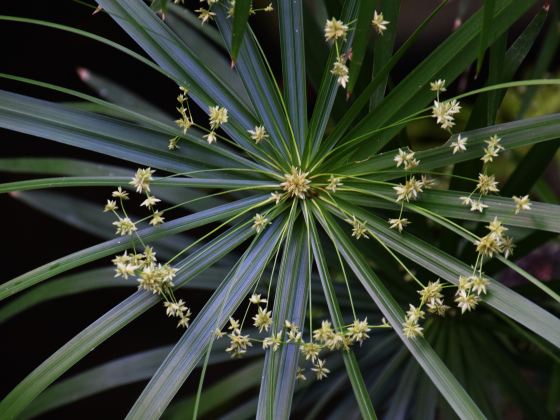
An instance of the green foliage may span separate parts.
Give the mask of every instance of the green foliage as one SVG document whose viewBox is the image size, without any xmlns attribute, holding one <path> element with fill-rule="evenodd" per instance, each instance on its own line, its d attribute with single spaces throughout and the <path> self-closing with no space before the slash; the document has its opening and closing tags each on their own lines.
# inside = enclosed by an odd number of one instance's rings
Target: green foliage
<svg viewBox="0 0 560 420">
<path fill-rule="evenodd" d="M 560 204 L 542 175 L 559 147 L 560 113 L 495 123 L 506 90 L 529 87 L 522 101 L 522 115 L 538 86 L 560 85 L 560 79 L 541 79 L 560 41 L 552 21 L 531 80 L 514 80 L 546 24 L 548 9 L 540 10 L 508 49 L 507 32 L 535 3 L 530 0 L 490 0 L 400 81 L 391 72 L 448 3 L 443 0 L 395 52 L 396 24 L 405 6 L 396 1 L 380 1 L 380 5 L 364 1 L 276 1 L 281 72 L 274 72 L 256 34 L 248 24 L 273 7 L 257 8 L 252 1 L 210 2 L 197 11 L 202 21 L 215 21 L 216 27 L 198 23 L 193 13 L 170 1 L 96 0 L 100 7 L 133 38 L 149 59 L 98 35 L 62 25 L 20 17 L 0 16 L 1 20 L 67 31 L 117 49 L 178 85 L 178 121 L 111 80 L 81 68 L 80 76 L 100 97 L 11 74 L 0 74 L 1 78 L 68 95 L 75 103 L 56 103 L 0 90 L 0 127 L 121 159 L 121 166 L 64 158 L 29 157 L 0 159 L 0 171 L 36 177 L 0 184 L 0 191 L 79 229 L 99 236 L 105 241 L 63 257 L 0 284 L 0 326 L 41 303 L 64 296 L 79 300 L 86 291 L 140 284 L 140 288 L 70 340 L 35 369 L 0 401 L 0 419 L 32 417 L 123 385 L 146 382 L 127 418 L 180 418 L 221 415 L 237 418 L 378 418 L 502 418 L 508 409 L 528 418 L 553 418 L 558 410 L 560 328 L 558 280 L 546 283 L 512 260 L 511 240 L 519 244 L 513 257 L 524 257 L 532 248 L 555 240 L 560 230 Z M 186 328 L 173 345 L 126 356 L 69 377 L 61 378 L 93 349 L 162 301 L 169 316 Z M 446 143 L 411 151 L 405 131 L 408 123 L 433 117 L 450 132 Z M 470 85 L 469 68 L 475 66 L 478 77 L 485 77 L 484 54 L 489 49 L 487 78 L 479 89 L 445 96 L 460 76 Z M 504 153 L 531 146 L 507 180 L 501 173 L 495 185 L 493 174 Z M 115 188 L 104 210 L 65 189 Z M 184 306 L 185 288 L 206 290 L 210 296 L 197 314 Z M 227 365 L 226 374 L 212 384 L 205 383 L 205 371 L 230 360 L 229 354 L 250 359 Z M 466 128 L 454 126 L 459 103 L 473 97 L 475 105 Z M 507 269 L 524 279 L 524 285 L 512 288 L 500 282 L 500 272 Z M 182 386 L 200 371 L 197 394 L 180 396 Z M 148 203 L 133 211 L 126 200 L 135 188 Z M 111 267 L 91 269 L 87 264 L 126 252 L 113 260 L 118 278 Z M 195 106 L 210 116 L 206 125 L 190 112 Z M 129 231 L 114 239 L 112 223 L 122 230 L 126 220 Z M 149 245 L 158 252 L 159 266 L 149 258 Z M 145 167 L 134 175 L 127 164 Z M 171 210 L 189 212 L 173 219 Z M 542 202 L 530 202 L 528 195 L 542 197 Z M 440 183 L 432 190 L 429 176 Z M 527 370 L 536 380 L 525 380 Z M 548 382 L 548 393 L 538 388 Z M 57 192 L 32 191 L 56 188 Z"/>
</svg>

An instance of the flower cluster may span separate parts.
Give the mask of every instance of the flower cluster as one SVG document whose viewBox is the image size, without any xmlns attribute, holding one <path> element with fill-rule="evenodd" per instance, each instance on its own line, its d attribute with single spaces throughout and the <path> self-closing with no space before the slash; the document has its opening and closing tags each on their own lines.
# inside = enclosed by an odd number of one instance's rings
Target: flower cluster
<svg viewBox="0 0 560 420">
<path fill-rule="evenodd" d="M 436 93 L 436 99 L 433 104 L 432 109 L 432 117 L 436 119 L 437 123 L 445 130 L 450 130 L 455 124 L 455 119 L 454 115 L 459 113 L 461 109 L 459 102 L 455 99 L 447 101 L 440 101 L 440 93 L 445 92 L 446 91 L 445 84 L 445 80 L 439 79 L 430 83 L 430 90 Z M 463 149 L 458 142 L 457 151 Z M 455 148 L 453 153 L 456 153 Z"/>
<path fill-rule="evenodd" d="M 326 366 L 326 360 L 320 357 L 324 351 L 348 351 L 352 345 L 357 344 L 361 345 L 368 338 L 372 328 L 391 328 L 385 321 L 380 325 L 371 326 L 365 317 L 363 320 L 356 319 L 350 324 L 345 326 L 340 330 L 335 329 L 330 321 L 323 320 L 320 327 L 310 332 L 308 340 L 304 339 L 303 332 L 299 325 L 289 320 L 285 320 L 281 328 L 277 331 L 271 331 L 273 323 L 272 314 L 268 307 L 268 300 L 255 293 L 249 297 L 249 305 L 257 305 L 257 311 L 252 318 L 253 326 L 257 328 L 259 334 L 268 333 L 263 339 L 253 338 L 249 335 L 243 335 L 243 322 L 231 317 L 226 331 L 215 330 L 215 335 L 218 339 L 227 335 L 230 341 L 229 346 L 225 349 L 233 357 L 242 357 L 255 342 L 260 342 L 263 349 L 275 352 L 279 350 L 281 346 L 294 345 L 299 348 L 302 359 L 312 364 L 312 370 L 318 380 L 325 378 L 330 371 Z M 304 368 L 300 367 L 298 371 L 298 380 L 306 380 Z"/>
<path fill-rule="evenodd" d="M 491 232 L 481 238 L 475 241 L 476 250 L 479 255 L 480 262 L 480 266 L 482 266 L 482 261 L 484 257 L 492 258 L 496 254 L 503 254 L 506 258 L 513 254 L 513 249 L 514 247 L 512 238 L 504 234 L 508 229 L 499 221 L 497 217 L 494 217 L 493 221 L 486 228 Z"/>
<path fill-rule="evenodd" d="M 405 150 L 399 149 L 397 154 L 393 159 L 397 167 L 403 166 L 406 171 L 410 170 L 418 166 L 419 162 L 418 160 L 414 158 L 415 153 L 410 150 Z"/>
<path fill-rule="evenodd" d="M 248 132 L 253 140 L 254 140 L 256 144 L 258 144 L 267 139 L 268 139 L 269 136 L 264 126 L 260 125 L 261 126 L 255 126 L 253 130 L 248 130 Z"/>
<path fill-rule="evenodd" d="M 379 35 L 383 35 L 383 33 L 387 28 L 387 24 L 391 23 L 390 22 L 385 20 L 384 19 L 383 13 L 378 13 L 375 9 L 373 18 L 371 23 L 374 29 Z"/>
<path fill-rule="evenodd" d="M 207 134 L 203 136 L 209 144 L 215 143 L 217 141 L 216 130 L 222 126 L 223 124 L 227 123 L 229 118 L 227 109 L 223 107 L 217 106 L 211 106 L 208 111 L 209 115 L 209 122 L 211 130 Z"/>
<path fill-rule="evenodd" d="M 206 0 L 207 6 L 209 7 L 205 8 L 202 7 L 194 11 L 198 13 L 198 17 L 201 21 L 203 25 L 204 24 L 212 20 L 216 14 L 215 12 L 212 12 L 212 8 L 215 4 L 219 2 L 219 0 Z M 201 0 L 202 3 L 205 0 Z"/>
<path fill-rule="evenodd" d="M 463 314 L 474 309 L 478 304 L 482 295 L 486 294 L 489 281 L 482 272 L 484 260 L 500 254 L 507 258 L 513 253 L 513 239 L 505 234 L 508 230 L 496 216 L 487 227 L 490 233 L 474 241 L 478 256 L 471 276 L 460 276 L 455 294 L 454 301 Z M 450 307 L 444 303 L 443 289 L 452 286 L 442 284 L 439 279 L 424 286 L 410 270 L 403 265 L 411 280 L 414 280 L 422 286 L 418 293 L 420 294 L 420 302 L 418 306 L 410 304 L 402 326 L 404 335 L 410 339 L 424 334 L 420 321 L 425 318 L 426 311 L 443 317 Z M 496 134 L 485 140 L 484 154 L 481 158 L 484 166 L 476 181 L 476 186 L 469 196 L 459 197 L 463 204 L 469 206 L 471 211 L 483 212 L 489 205 L 483 202 L 483 197 L 493 193 L 499 193 L 498 182 L 494 176 L 488 173 L 487 167 L 504 149 L 500 138 Z M 407 175 L 404 182 L 393 187 L 396 193 L 396 203 L 401 202 L 401 212 L 398 218 L 389 219 L 390 228 L 402 232 L 409 223 L 408 219 L 402 217 L 403 204 L 418 199 L 420 193 L 432 182 L 423 177 L 419 180 L 414 176 Z M 460 104 L 454 100 L 444 102 L 440 101 L 439 94 L 446 91 L 444 79 L 430 83 L 430 89 L 436 93 L 437 98 L 432 109 L 432 114 L 443 128 L 448 129 L 454 126 L 454 115 L 460 111 Z M 417 167 L 419 163 L 412 151 L 399 149 L 394 159 L 396 166 L 408 171 Z M 453 154 L 466 151 L 468 138 L 459 134 L 449 143 Z M 512 197 L 516 214 L 523 210 L 531 210 L 529 195 Z"/>
<path fill-rule="evenodd" d="M 423 335 L 423 328 L 420 323 L 425 317 L 426 313 L 423 309 L 432 314 L 439 316 L 445 316 L 451 307 L 445 304 L 444 299 L 443 289 L 452 285 L 445 286 L 439 279 L 434 282 L 430 281 L 418 291 L 420 298 L 418 306 L 410 304 L 403 323 L 402 322 L 403 334 L 408 338 L 415 338 Z M 481 294 L 486 294 L 489 281 L 480 273 L 468 277 L 460 276 L 458 280 L 458 284 L 454 301 L 462 314 L 475 308 L 479 303 Z"/>
<path fill-rule="evenodd" d="M 466 137 L 462 137 L 460 133 L 455 140 L 455 141 L 451 142 L 450 146 L 453 150 L 453 154 L 466 151 L 466 149 L 468 138 Z"/>
<path fill-rule="evenodd" d="M 300 168 L 292 167 L 290 174 L 284 174 L 284 181 L 280 185 L 289 197 L 302 199 L 306 199 L 306 194 L 310 189 L 310 184 L 311 182 L 308 178 L 309 172 L 303 172 Z"/>
<path fill-rule="evenodd" d="M 160 200 L 151 194 L 150 184 L 153 180 L 152 176 L 155 171 L 150 168 L 138 169 L 135 175 L 132 179 L 129 184 L 132 185 L 139 194 L 144 194 L 146 198 L 139 206 L 145 207 L 153 213 L 149 224 L 155 226 L 164 222 L 163 212 L 155 210 L 155 206 Z M 120 208 L 115 200 L 108 199 L 104 208 L 104 212 L 113 212 L 118 219 L 112 224 L 116 227 L 116 234 L 122 236 L 131 235 L 137 231 L 136 223 L 131 220 L 124 207 L 124 201 L 129 200 L 129 193 L 119 186 L 118 189 L 112 192 L 112 198 L 118 199 L 120 203 Z M 122 215 L 117 211 L 122 208 Z"/>
<path fill-rule="evenodd" d="M 481 294 L 486 294 L 489 281 L 482 276 L 472 275 L 468 277 L 462 276 L 459 277 L 459 284 L 455 296 L 455 301 L 462 314 L 475 308 L 479 302 Z"/>
<path fill-rule="evenodd" d="M 180 92 L 177 97 L 177 101 L 179 105 L 176 109 L 179 112 L 180 118 L 175 121 L 178 127 L 182 129 L 184 136 L 190 128 L 194 123 L 192 115 L 190 109 L 188 101 L 188 88 L 181 86 L 179 86 Z M 168 149 L 173 150 L 178 149 L 179 136 L 175 136 L 169 140 Z"/>
<path fill-rule="evenodd" d="M 190 320 L 191 312 L 186 306 L 183 300 L 176 300 L 173 290 L 174 285 L 173 281 L 178 270 L 169 264 L 163 264 L 157 261 L 156 253 L 152 247 L 143 244 L 139 236 L 138 241 L 144 246 L 143 252 L 137 252 L 134 241 L 132 242 L 133 250 L 131 254 L 127 249 L 123 254 L 113 257 L 112 262 L 115 267 L 115 277 L 121 277 L 126 280 L 130 278 L 137 278 L 138 288 L 162 296 L 167 316 L 178 318 L 178 327 L 188 327 Z M 139 168 L 129 183 L 138 194 L 142 194 L 146 197 L 139 207 L 145 207 L 152 212 L 149 224 L 156 226 L 164 222 L 163 211 L 155 210 L 155 205 L 161 201 L 151 194 L 151 185 L 155 171 L 150 168 Z M 104 208 L 104 212 L 113 212 L 118 219 L 112 224 L 116 226 L 116 234 L 121 236 L 137 234 L 137 222 L 133 222 L 126 211 L 124 203 L 130 199 L 129 193 L 119 186 L 116 190 L 112 192 L 112 197 L 116 200 L 108 200 Z"/>
<path fill-rule="evenodd" d="M 209 144 L 216 143 L 217 139 L 216 130 L 228 122 L 229 118 L 228 109 L 217 105 L 208 107 L 209 122 L 210 130 L 195 123 L 189 106 L 188 95 L 189 91 L 187 87 L 179 86 L 180 92 L 177 98 L 179 105 L 176 109 L 181 117 L 175 121 L 177 125 L 182 131 L 185 136 L 189 129 L 193 126 L 207 132 L 203 137 Z M 266 131 L 264 131 L 264 127 L 255 127 L 256 132 L 253 134 L 257 137 L 253 137 L 257 143 L 267 137 Z M 168 149 L 174 150 L 179 148 L 178 143 L 181 136 L 175 136 L 169 140 Z M 249 131 L 250 134 L 253 132 Z"/>
<path fill-rule="evenodd" d="M 329 43 L 332 42 L 336 50 L 336 58 L 332 66 L 331 72 L 337 79 L 337 83 L 345 89 L 349 80 L 349 69 L 346 63 L 351 57 L 351 51 L 345 52 L 340 52 L 341 46 L 340 44 L 346 41 L 350 26 L 342 21 L 333 17 L 325 22 L 324 33 L 325 41 Z M 384 20 L 383 14 L 375 11 L 371 24 L 374 29 L 379 35 L 383 35 L 383 33 L 387 28 L 388 21 Z"/>
<path fill-rule="evenodd" d="M 449 101 L 441 101 L 435 100 L 432 109 L 432 115 L 436 120 L 443 130 L 450 130 L 455 124 L 454 119 L 455 119 L 454 115 L 460 112 L 461 108 L 460 103 L 454 99 Z"/>
<path fill-rule="evenodd" d="M 335 175 L 330 175 L 329 180 L 328 178 L 328 183 L 325 189 L 334 193 L 335 193 L 338 188 L 342 186 L 343 186 L 342 179 L 343 178 L 337 177 L 333 176 Z"/>
<path fill-rule="evenodd" d="M 174 285 L 173 281 L 177 273 L 177 269 L 167 264 L 162 264 L 157 261 L 153 248 L 149 246 L 145 246 L 143 252 L 137 252 L 129 253 L 126 250 L 123 254 L 115 256 L 112 261 L 115 267 L 115 277 L 121 277 L 127 281 L 130 277 L 137 279 L 139 289 L 145 290 L 154 294 L 160 295 L 163 299 L 165 309 L 168 316 L 178 318 L 178 327 L 188 327 L 190 320 L 191 312 L 186 306 L 184 300 L 176 300 L 173 290 Z"/>
<path fill-rule="evenodd" d="M 401 232 L 411 223 L 407 218 L 403 218 L 402 215 L 404 208 L 404 204 L 418 199 L 419 195 L 424 189 L 428 189 L 433 186 L 435 181 L 424 174 L 419 179 L 415 176 L 406 174 L 404 184 L 400 183 L 394 186 L 396 197 L 395 201 L 401 204 L 399 216 L 388 220 L 390 228 Z M 419 165 L 420 161 L 415 158 L 415 153 L 409 149 L 399 149 L 393 160 L 397 168 L 403 166 L 405 171 L 409 171 L 415 168 Z"/>
<path fill-rule="evenodd" d="M 500 143 L 501 139 L 495 135 L 484 141 L 488 146 L 484 149 L 485 153 L 481 160 L 484 162 L 483 173 L 479 173 L 477 185 L 470 195 L 460 197 L 462 204 L 466 206 L 470 206 L 470 211 L 477 211 L 482 213 L 488 205 L 483 202 L 482 197 L 491 193 L 495 193 L 499 192 L 498 185 L 494 175 L 487 175 L 487 164 L 493 160 L 503 148 Z M 473 199 L 473 195 L 478 192 L 478 197 Z"/>
<path fill-rule="evenodd" d="M 199 14 L 198 15 L 199 20 L 204 24 L 214 19 L 216 13 L 212 11 L 214 6 L 221 0 L 200 0 L 201 3 L 207 3 L 207 7 L 202 7 L 194 11 Z M 272 12 L 274 9 L 272 3 L 269 3 L 266 7 L 258 8 L 254 8 L 252 2 L 249 11 L 249 15 L 253 15 L 260 11 L 267 12 Z M 235 10 L 235 0 L 229 0 L 227 7 L 227 16 L 230 18 L 234 16 Z M 184 4 L 184 0 L 173 0 L 173 4 Z"/>
</svg>

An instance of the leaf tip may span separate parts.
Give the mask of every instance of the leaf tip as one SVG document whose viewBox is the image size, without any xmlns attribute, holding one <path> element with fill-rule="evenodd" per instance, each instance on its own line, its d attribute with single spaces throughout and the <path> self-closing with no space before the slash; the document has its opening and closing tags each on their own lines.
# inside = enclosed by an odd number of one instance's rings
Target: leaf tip
<svg viewBox="0 0 560 420">
<path fill-rule="evenodd" d="M 453 26 L 453 30 L 457 30 L 462 24 L 462 19 L 459 17 L 457 17 L 454 21 Z"/>
<path fill-rule="evenodd" d="M 92 15 L 95 15 L 103 10 L 102 6 L 97 6 L 97 7 L 92 13 Z"/>
<path fill-rule="evenodd" d="M 78 67 L 76 70 L 77 73 L 79 77 L 82 81 L 86 81 L 90 79 L 91 75 L 90 71 L 87 69 L 82 67 Z"/>
</svg>

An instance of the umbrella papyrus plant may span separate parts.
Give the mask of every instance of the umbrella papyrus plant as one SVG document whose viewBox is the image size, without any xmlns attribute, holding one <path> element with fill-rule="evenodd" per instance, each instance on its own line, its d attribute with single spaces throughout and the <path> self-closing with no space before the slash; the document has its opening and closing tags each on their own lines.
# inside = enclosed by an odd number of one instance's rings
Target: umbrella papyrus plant
<svg viewBox="0 0 560 420">
<path fill-rule="evenodd" d="M 398 49 L 394 48 L 400 1 L 325 3 L 278 0 L 273 6 L 249 1 L 207 1 L 193 14 L 182 7 L 158 1 L 151 5 L 138 0 L 98 0 L 97 12 L 109 14 L 146 53 L 145 57 L 94 34 L 50 22 L 5 16 L 0 19 L 66 31 L 94 39 L 131 56 L 177 84 L 176 115 L 170 117 L 121 86 L 82 68 L 79 76 L 104 98 L 4 73 L 2 77 L 67 94 L 90 107 L 54 103 L 0 90 L 0 127 L 116 157 L 137 166 L 138 170 L 74 160 L 33 157 L 0 160 L 1 170 L 53 175 L 49 177 L 0 184 L 0 190 L 58 217 L 71 205 L 75 225 L 103 236 L 116 236 L 0 284 L 0 323 L 44 300 L 99 288 L 137 286 L 137 290 L 63 346 L 27 376 L 0 403 L 0 418 L 31 417 L 69 403 L 65 391 L 78 388 L 78 399 L 128 383 L 147 382 L 127 418 L 196 417 L 221 407 L 234 418 L 288 418 L 291 413 L 317 417 L 328 407 L 334 419 L 342 413 L 365 418 L 410 416 L 418 419 L 457 415 L 462 418 L 500 417 L 502 407 L 486 393 L 491 387 L 531 418 L 553 417 L 558 397 L 546 399 L 523 380 L 515 364 L 519 354 L 512 344 L 521 340 L 533 346 L 532 356 L 551 365 L 559 363 L 560 331 L 557 286 L 540 281 L 511 261 L 560 232 L 560 206 L 530 199 L 532 188 L 559 145 L 560 113 L 496 124 L 496 115 L 506 90 L 520 86 L 559 85 L 556 79 L 513 80 L 547 20 L 548 6 L 538 11 L 511 43 L 506 42 L 509 28 L 537 2 L 526 0 L 489 1 L 401 80 L 390 80 L 391 71 L 447 2 L 440 4 Z M 157 304 L 182 331 L 175 345 L 132 355 L 63 380 L 58 379 L 94 348 Z M 267 14 L 278 19 L 281 69 L 275 75 L 247 19 L 261 20 Z M 446 143 L 418 151 L 402 131 L 419 121 L 428 121 L 448 136 Z M 104 209 L 60 193 L 26 191 L 67 187 L 113 187 Z M 482 87 L 453 96 L 449 87 L 475 63 L 479 71 L 489 48 L 488 75 Z M 496 178 L 495 166 L 510 150 L 531 145 L 531 150 L 510 177 L 524 182 L 515 183 Z M 240 356 L 246 363 L 218 382 L 205 386 L 204 374 L 209 366 Z M 520 274 L 530 286 L 521 292 L 502 284 L 497 277 L 505 267 Z M 173 399 L 198 368 L 202 369 L 197 393 L 185 399 Z M 187 287 L 210 291 L 202 311 L 191 311 Z M 97 260 L 111 261 L 113 267 L 63 274 Z M 455 121 L 464 111 L 464 102 L 474 102 L 468 123 Z M 559 371 L 545 372 L 546 380 L 557 380 Z M 56 209 L 63 196 L 67 207 Z M 485 358 L 476 348 L 493 354 Z"/>
</svg>

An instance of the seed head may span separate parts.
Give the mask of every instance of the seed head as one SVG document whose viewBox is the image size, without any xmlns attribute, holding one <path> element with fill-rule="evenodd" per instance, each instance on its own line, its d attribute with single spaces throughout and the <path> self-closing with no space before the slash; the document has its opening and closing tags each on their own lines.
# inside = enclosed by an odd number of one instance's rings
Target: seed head
<svg viewBox="0 0 560 420">
<path fill-rule="evenodd" d="M 433 82 L 430 82 L 430 90 L 435 92 L 439 94 L 439 93 L 444 92 L 446 91 L 445 84 L 445 80 L 439 79 Z"/>
<path fill-rule="evenodd" d="M 529 195 L 526 195 L 521 197 L 515 196 L 512 197 L 512 198 L 516 207 L 515 212 L 515 214 L 517 214 L 522 210 L 531 210 L 531 203 L 529 197 Z"/>
<path fill-rule="evenodd" d="M 345 39 L 349 28 L 341 21 L 333 17 L 332 19 L 326 21 L 324 29 L 324 35 L 327 42 L 332 40 Z"/>
<path fill-rule="evenodd" d="M 253 217 L 253 230 L 254 228 L 257 233 L 260 233 L 270 222 L 266 217 L 258 213 Z"/>
<path fill-rule="evenodd" d="M 258 144 L 264 140 L 266 140 L 269 136 L 266 131 L 265 127 L 261 125 L 262 126 L 255 126 L 253 130 L 248 130 L 248 132 L 253 140 L 254 140 L 256 144 Z"/>
<path fill-rule="evenodd" d="M 317 380 L 322 380 L 322 379 L 327 377 L 328 373 L 330 373 L 330 370 L 325 367 L 325 360 L 318 359 L 314 366 L 311 370 L 315 372 Z"/>
<path fill-rule="evenodd" d="M 353 214 L 352 219 L 346 219 L 345 221 L 349 223 L 353 226 L 352 232 L 352 236 L 358 239 L 362 238 L 369 239 L 369 237 L 367 234 L 366 222 L 359 221 Z"/>
<path fill-rule="evenodd" d="M 497 187 L 498 182 L 495 179 L 494 175 L 487 175 L 480 173 L 478 179 L 477 190 L 479 190 L 481 194 L 486 195 L 492 192 L 499 192 L 499 189 Z"/>
<path fill-rule="evenodd" d="M 255 320 L 253 325 L 259 329 L 259 332 L 262 332 L 263 329 L 268 332 L 269 327 L 272 323 L 272 319 L 271 317 L 272 313 L 261 307 L 258 308 L 258 313 L 251 319 Z"/>
<path fill-rule="evenodd" d="M 364 340 L 370 336 L 367 333 L 371 330 L 368 326 L 367 318 L 362 321 L 355 319 L 352 324 L 348 329 L 346 333 L 347 337 L 349 337 L 352 342 L 360 342 L 360 346 Z"/>
<path fill-rule="evenodd" d="M 468 139 L 467 137 L 464 138 L 459 134 L 456 140 L 450 144 L 450 146 L 453 150 L 453 154 L 457 154 L 455 153 L 460 152 L 466 151 L 466 146 Z"/>
<path fill-rule="evenodd" d="M 153 179 L 152 176 L 155 171 L 150 168 L 146 168 L 144 169 L 138 169 L 135 175 L 129 183 L 129 184 L 134 186 L 136 188 L 136 192 L 143 193 L 150 192 L 150 183 Z"/>
<path fill-rule="evenodd" d="M 331 74 L 337 76 L 337 83 L 345 89 L 349 79 L 349 70 L 345 63 L 346 62 L 345 57 L 339 56 L 333 64 L 333 66 L 331 70 Z"/>
<path fill-rule="evenodd" d="M 399 218 L 395 219 L 389 219 L 390 228 L 392 229 L 396 229 L 400 232 L 402 232 L 405 227 L 410 223 L 407 218 Z"/>
<path fill-rule="evenodd" d="M 383 15 L 383 13 L 379 13 L 376 11 L 374 11 L 374 15 L 371 23 L 376 32 L 380 35 L 383 35 L 383 32 L 387 29 L 386 25 L 390 23 L 389 21 L 385 21 Z"/>
<path fill-rule="evenodd" d="M 228 112 L 226 108 L 218 106 L 209 107 L 209 116 L 210 126 L 213 131 L 218 128 L 222 125 L 228 122 Z"/>
</svg>

